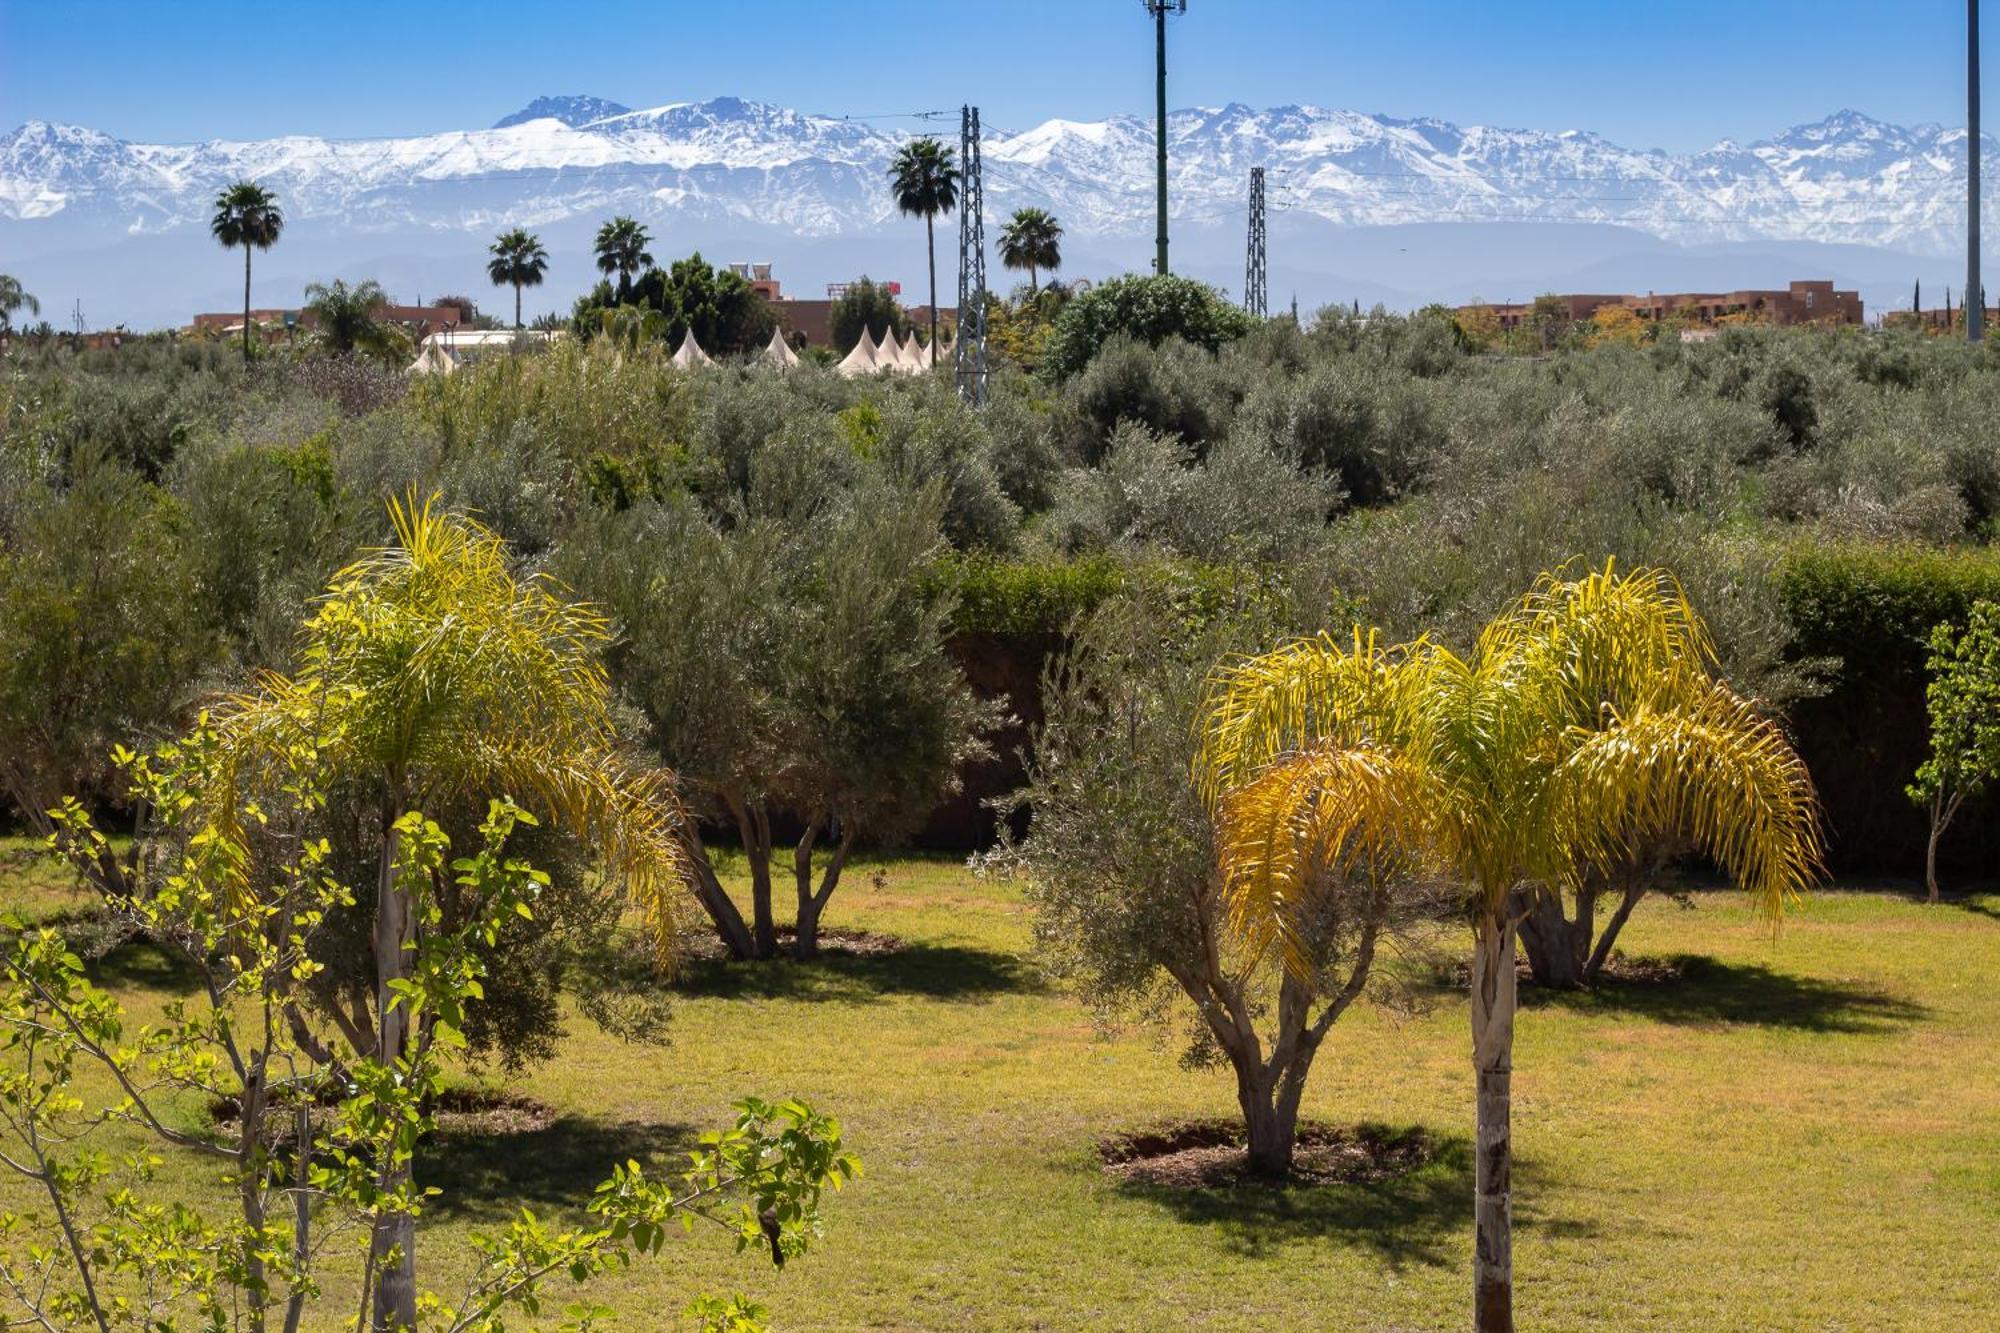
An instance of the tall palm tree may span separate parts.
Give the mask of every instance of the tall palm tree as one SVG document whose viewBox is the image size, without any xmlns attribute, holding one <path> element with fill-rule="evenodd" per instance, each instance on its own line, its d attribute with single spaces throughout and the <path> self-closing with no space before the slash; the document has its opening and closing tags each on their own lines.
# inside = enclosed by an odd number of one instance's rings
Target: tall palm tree
<svg viewBox="0 0 2000 1333">
<path fill-rule="evenodd" d="M 689 882 L 670 774 L 632 769 L 621 757 L 603 651 L 611 636 L 606 619 L 545 579 L 517 579 L 503 540 L 477 523 L 413 503 L 391 505 L 395 544 L 366 553 L 337 574 L 301 635 L 298 676 L 266 674 L 253 692 L 215 710 L 222 769 L 240 789 L 211 794 L 206 818 L 234 852 L 249 857 L 241 812 L 255 799 L 254 774 L 283 770 L 283 756 L 309 749 L 375 799 L 378 878 L 373 935 L 377 974 L 373 1047 L 360 1054 L 390 1067 L 428 1033 L 394 1002 L 410 968 L 423 882 L 407 882 L 399 869 L 402 817 L 471 796 L 510 794 L 535 815 L 582 838 L 645 911 L 656 949 L 671 955 L 679 891 Z M 374 1329 L 403 1330 L 417 1327 L 413 1216 L 385 1209 L 376 1220 L 370 1272 Z M 411 1181 L 406 1161 L 381 1183 L 390 1192 Z"/>
<path fill-rule="evenodd" d="M 630 300 L 632 276 L 653 265 L 654 261 L 647 249 L 651 238 L 646 229 L 636 220 L 628 216 L 618 216 L 602 225 L 596 237 L 595 246 L 598 269 L 607 275 L 618 274 L 620 303 Z"/>
<path fill-rule="evenodd" d="M 226 248 L 243 247 L 245 259 L 243 353 L 246 365 L 250 356 L 251 320 L 251 261 L 253 249 L 268 249 L 278 241 L 285 221 L 275 195 L 254 181 L 242 180 L 225 187 L 216 198 L 211 225 L 212 236 Z"/>
<path fill-rule="evenodd" d="M 499 234 L 490 249 L 489 277 L 495 285 L 513 285 L 516 302 L 516 329 L 522 328 L 522 290 L 524 286 L 540 285 L 545 275 L 548 257 L 539 238 L 518 227 Z"/>
<path fill-rule="evenodd" d="M 1468 658 L 1426 640 L 1390 649 L 1357 631 L 1351 648 L 1322 635 L 1225 669 L 1214 679 L 1197 772 L 1219 815 L 1221 856 L 1236 923 L 1254 944 L 1280 944 L 1295 975 L 1302 967 L 1297 942 L 1315 910 L 1315 863 L 1389 834 L 1416 840 L 1438 868 L 1463 884 L 1474 937 L 1471 1008 L 1477 1091 L 1474 1307 L 1478 1331 L 1512 1329 L 1510 1080 L 1515 1000 L 1515 936 L 1523 903 L 1576 882 L 1590 867 L 1610 863 L 1648 836 L 1683 835 L 1718 863 L 1772 919 L 1821 873 L 1817 802 L 1803 765 L 1775 725 L 1716 678 L 1712 641 L 1675 580 L 1655 570 L 1621 574 L 1611 567 L 1574 582 L 1550 575 L 1485 629 Z"/>
<path fill-rule="evenodd" d="M 898 210 L 904 215 L 922 217 L 926 224 L 930 300 L 929 353 L 931 364 L 936 365 L 938 338 L 938 317 L 934 233 L 934 219 L 955 209 L 960 175 L 954 151 L 934 137 L 925 136 L 908 142 L 895 156 L 890 167 L 891 188 Z"/>
<path fill-rule="evenodd" d="M 19 280 L 11 275 L 0 273 L 0 331 L 11 331 L 13 315 L 24 308 L 32 315 L 39 316 L 42 309 L 37 299 L 25 290 Z"/>
<path fill-rule="evenodd" d="M 1045 210 L 1035 207 L 1023 207 L 1015 211 L 999 232 L 999 253 L 1003 264 L 1010 269 L 1028 271 L 1032 295 L 1038 292 L 1038 270 L 1059 270 L 1061 263 L 1060 242 L 1064 232 L 1056 218 Z"/>
</svg>

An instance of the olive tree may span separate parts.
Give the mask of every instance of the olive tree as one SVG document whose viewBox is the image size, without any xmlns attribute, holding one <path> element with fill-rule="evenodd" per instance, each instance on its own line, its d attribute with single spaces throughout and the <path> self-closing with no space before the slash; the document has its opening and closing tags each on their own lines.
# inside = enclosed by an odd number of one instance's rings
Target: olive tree
<svg viewBox="0 0 2000 1333">
<path fill-rule="evenodd" d="M 117 463 L 79 459 L 67 484 L 35 482 L 12 527 L 0 534 L 0 792 L 31 831 L 45 837 L 54 831 L 47 814 L 69 793 L 99 801 L 119 794 L 107 761 L 114 745 L 169 729 L 199 677 L 219 659 L 219 638 L 204 625 L 199 586 L 184 547 L 182 514 L 171 499 Z M 121 883 L 126 870 L 108 853 L 99 873 L 111 883 Z"/>
<path fill-rule="evenodd" d="M 939 481 L 910 491 L 875 475 L 834 496 L 814 493 L 780 441 L 734 523 L 719 524 L 688 503 L 646 504 L 588 520 L 560 561 L 565 572 L 614 613 L 624 627 L 611 661 L 626 695 L 644 714 L 662 758 L 676 769 L 699 815 L 734 826 L 752 879 L 750 924 L 724 889 L 698 827 L 686 830 L 698 898 L 734 957 L 770 957 L 778 951 L 773 869 L 779 827 L 796 829 L 790 867 L 795 893 L 792 952 L 803 959 L 817 953 L 823 912 L 858 841 L 893 841 L 913 831 L 958 784 L 961 765 L 981 755 L 995 712 L 975 699 L 945 645 L 953 601 L 932 567 L 945 548 L 939 530 L 945 490 Z"/>
<path fill-rule="evenodd" d="M 1219 871 L 1217 824 L 1191 776 L 1205 682 L 1214 663 L 1257 642 L 1250 617 L 1229 617 L 1203 627 L 1185 624 L 1162 598 L 1113 601 L 1085 623 L 1046 683 L 1046 716 L 1019 800 L 1032 816 L 1025 838 L 1004 844 L 986 864 L 1021 877 L 1034 906 L 1037 945 L 1050 971 L 1076 984 L 1105 1017 L 1162 1017 L 1179 1002 L 1192 1006 L 1193 1039 L 1184 1063 L 1193 1068 L 1225 1061 L 1234 1073 L 1253 1171 L 1278 1178 L 1291 1169 L 1301 1101 L 1310 1070 L 1335 1021 L 1377 980 L 1380 959 L 1427 906 L 1430 888 L 1392 848 L 1318 847 L 1307 850 L 1325 894 L 1311 926 L 1297 937 L 1304 969 L 1285 973 L 1263 947 L 1239 947 L 1227 928 L 1226 887 Z"/>
</svg>

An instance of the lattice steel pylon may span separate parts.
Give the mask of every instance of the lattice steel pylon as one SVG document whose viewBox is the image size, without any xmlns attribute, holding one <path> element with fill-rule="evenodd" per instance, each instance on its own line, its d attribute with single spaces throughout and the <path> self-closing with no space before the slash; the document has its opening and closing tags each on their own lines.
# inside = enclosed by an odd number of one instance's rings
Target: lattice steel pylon
<svg viewBox="0 0 2000 1333">
<path fill-rule="evenodd" d="M 1268 315 L 1265 186 L 1265 169 L 1260 166 L 1250 169 L 1248 213 L 1248 231 L 1243 303 L 1245 311 L 1261 319 Z"/>
<path fill-rule="evenodd" d="M 954 345 L 956 383 L 961 397 L 974 407 L 984 404 L 987 395 L 988 375 L 986 336 L 987 301 L 979 108 L 968 105 L 962 108 L 960 153 L 961 179 L 959 204 L 960 244 L 958 323 Z"/>
</svg>

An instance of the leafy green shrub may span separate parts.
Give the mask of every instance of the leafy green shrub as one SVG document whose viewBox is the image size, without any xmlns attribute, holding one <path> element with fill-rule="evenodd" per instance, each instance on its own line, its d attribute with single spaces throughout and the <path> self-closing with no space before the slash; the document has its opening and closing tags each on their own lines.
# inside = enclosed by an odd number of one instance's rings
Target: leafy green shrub
<svg viewBox="0 0 2000 1333">
<path fill-rule="evenodd" d="M 1058 384 L 1078 374 L 1113 336 L 1121 333 L 1154 346 L 1174 336 L 1211 353 L 1248 333 L 1256 325 L 1252 317 L 1224 300 L 1213 288 L 1191 279 L 1169 275 L 1130 275 L 1104 282 L 1069 301 L 1058 316 L 1042 356 L 1041 375 Z"/>
</svg>

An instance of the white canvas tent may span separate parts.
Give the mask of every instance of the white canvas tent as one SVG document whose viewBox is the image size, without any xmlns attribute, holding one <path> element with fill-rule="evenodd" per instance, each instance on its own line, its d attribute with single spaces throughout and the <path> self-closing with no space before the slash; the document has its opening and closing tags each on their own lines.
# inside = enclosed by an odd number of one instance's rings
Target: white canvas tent
<svg viewBox="0 0 2000 1333">
<path fill-rule="evenodd" d="M 454 374 L 458 368 L 457 362 L 441 344 L 427 337 L 423 343 L 415 359 L 406 369 L 409 374 Z"/>
<path fill-rule="evenodd" d="M 913 329 L 901 347 L 901 363 L 906 372 L 913 374 L 920 373 L 928 367 L 928 357 Z"/>
<path fill-rule="evenodd" d="M 673 364 L 686 368 L 697 366 L 713 365 L 713 361 L 699 346 L 690 327 L 671 359 Z"/>
<path fill-rule="evenodd" d="M 838 373 L 847 377 L 869 374 L 883 368 L 879 361 L 878 346 L 865 326 L 860 339 L 836 368 Z"/>
<path fill-rule="evenodd" d="M 885 330 L 884 339 L 878 351 L 878 363 L 882 368 L 897 374 L 907 373 L 908 365 L 902 344 L 892 327 Z"/>
<path fill-rule="evenodd" d="M 799 363 L 799 358 L 791 346 L 785 341 L 782 330 L 775 329 L 769 343 L 760 354 L 760 361 L 783 368 L 796 367 Z"/>
</svg>

